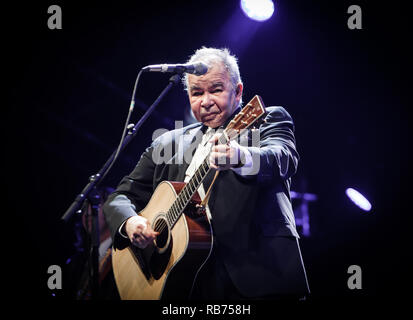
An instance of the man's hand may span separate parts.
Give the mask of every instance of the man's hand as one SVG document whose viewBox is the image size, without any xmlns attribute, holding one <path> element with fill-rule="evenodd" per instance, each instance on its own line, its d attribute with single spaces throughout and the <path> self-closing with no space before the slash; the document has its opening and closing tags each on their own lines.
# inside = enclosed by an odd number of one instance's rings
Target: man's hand
<svg viewBox="0 0 413 320">
<path fill-rule="evenodd" d="M 149 221 L 145 218 L 141 216 L 133 216 L 127 220 L 124 226 L 125 231 L 132 244 L 142 249 L 144 248 L 154 240 L 159 233 L 154 231 L 151 227 Z"/>
<path fill-rule="evenodd" d="M 209 160 L 211 168 L 221 171 L 230 169 L 232 167 L 238 167 L 242 165 L 241 160 L 246 157 L 243 153 L 237 142 L 233 141 L 229 144 L 221 145 L 215 145 L 217 143 L 219 138 L 220 134 L 215 134 L 208 143 L 214 144 L 211 150 L 210 156 Z"/>
</svg>

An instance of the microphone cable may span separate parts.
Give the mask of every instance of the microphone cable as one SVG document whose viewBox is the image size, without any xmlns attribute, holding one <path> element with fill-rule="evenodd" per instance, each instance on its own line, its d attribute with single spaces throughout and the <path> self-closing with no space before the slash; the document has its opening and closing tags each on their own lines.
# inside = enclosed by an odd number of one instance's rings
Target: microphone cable
<svg viewBox="0 0 413 320">
<path fill-rule="evenodd" d="M 141 69 L 136 78 L 134 85 L 132 96 L 128 113 L 123 129 L 122 135 L 114 157 L 105 173 L 101 178 L 99 182 L 99 183 L 104 179 L 106 175 L 110 170 L 117 159 L 121 150 L 126 134 L 127 131 L 130 127 L 129 121 L 134 109 L 135 103 L 135 99 L 136 91 L 143 69 Z"/>
</svg>

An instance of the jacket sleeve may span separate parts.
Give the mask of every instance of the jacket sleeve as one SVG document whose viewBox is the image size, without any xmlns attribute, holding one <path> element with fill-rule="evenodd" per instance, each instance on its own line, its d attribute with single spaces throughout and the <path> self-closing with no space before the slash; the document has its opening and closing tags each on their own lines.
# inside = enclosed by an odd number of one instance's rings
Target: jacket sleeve
<svg viewBox="0 0 413 320">
<path fill-rule="evenodd" d="M 248 151 L 251 153 L 253 165 L 251 174 L 257 175 L 258 181 L 263 183 L 273 181 L 273 179 L 279 179 L 286 180 L 292 176 L 297 171 L 299 156 L 296 150 L 293 119 L 283 107 L 268 107 L 264 124 L 260 126 L 258 141 L 259 140 L 258 146 L 254 146 L 248 147 Z M 254 141 L 254 136 L 252 140 Z"/>
<path fill-rule="evenodd" d="M 104 205 L 103 210 L 107 224 L 108 224 L 115 247 L 117 247 L 120 240 L 122 241 L 127 240 L 120 236 L 119 229 L 125 220 L 135 215 L 143 209 L 149 201 L 153 192 L 153 180 L 155 165 L 152 156 L 153 151 L 157 141 L 155 140 L 150 147 L 145 150 L 133 171 L 122 179 L 115 192 L 110 195 Z"/>
</svg>

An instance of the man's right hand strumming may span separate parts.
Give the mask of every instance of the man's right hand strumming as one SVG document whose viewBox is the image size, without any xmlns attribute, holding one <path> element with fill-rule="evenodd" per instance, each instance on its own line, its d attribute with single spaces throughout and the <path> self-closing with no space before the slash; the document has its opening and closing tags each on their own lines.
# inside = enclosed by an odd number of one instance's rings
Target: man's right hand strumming
<svg viewBox="0 0 413 320">
<path fill-rule="evenodd" d="M 127 220 L 123 227 L 128 237 L 132 244 L 142 249 L 144 248 L 154 240 L 159 233 L 155 231 L 151 228 L 150 223 L 147 219 L 141 216 L 133 216 Z"/>
</svg>

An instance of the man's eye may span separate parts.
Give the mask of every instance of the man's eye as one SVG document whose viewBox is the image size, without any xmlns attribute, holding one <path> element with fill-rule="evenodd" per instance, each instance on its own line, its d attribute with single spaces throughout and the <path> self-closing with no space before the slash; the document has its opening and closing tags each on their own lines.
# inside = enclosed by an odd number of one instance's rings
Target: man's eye
<svg viewBox="0 0 413 320">
<path fill-rule="evenodd" d="M 194 92 L 193 91 L 192 96 L 199 96 L 203 93 L 199 92 Z"/>
<path fill-rule="evenodd" d="M 222 92 L 222 89 L 215 89 L 211 92 L 214 93 Z"/>
</svg>

